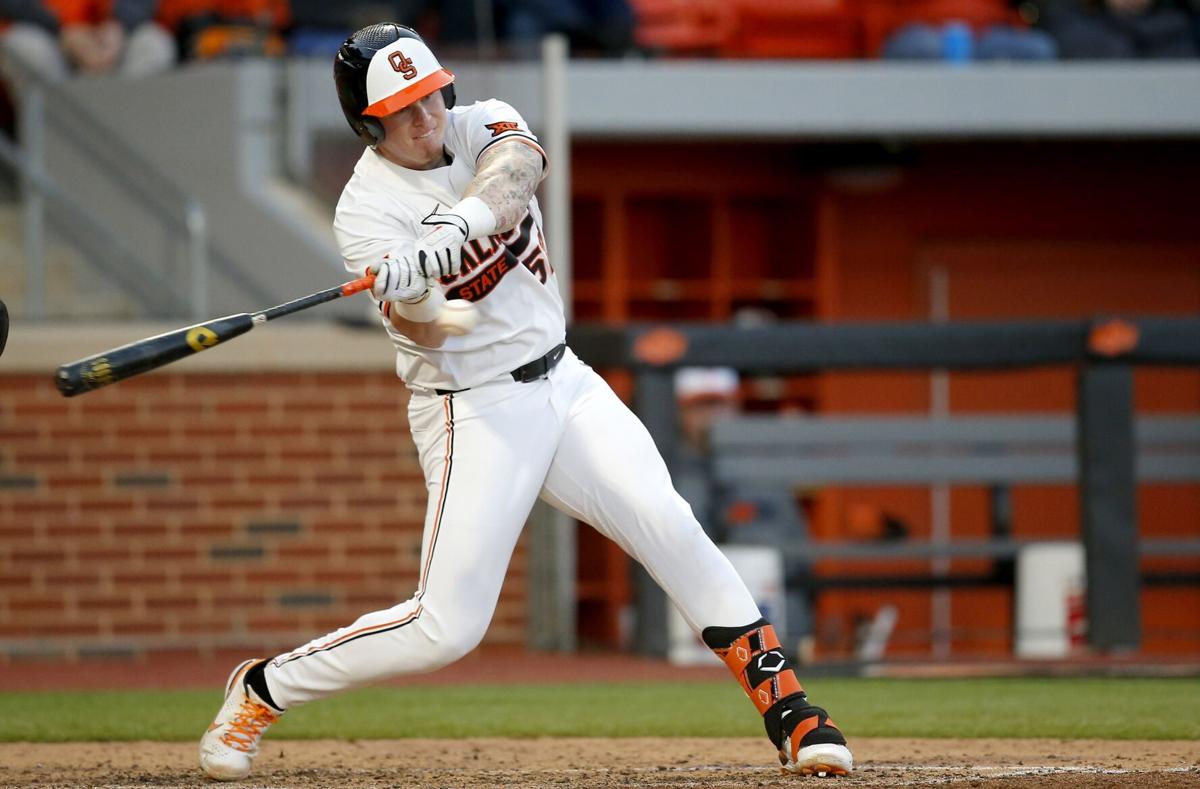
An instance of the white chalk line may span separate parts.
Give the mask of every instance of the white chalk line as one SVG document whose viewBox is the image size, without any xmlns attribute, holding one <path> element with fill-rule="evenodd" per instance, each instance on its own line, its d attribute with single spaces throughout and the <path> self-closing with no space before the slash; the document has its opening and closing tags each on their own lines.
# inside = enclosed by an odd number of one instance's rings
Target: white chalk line
<svg viewBox="0 0 1200 789">
<path fill-rule="evenodd" d="M 1073 774 L 1078 773 L 1119 775 L 1124 774 L 1200 772 L 1200 766 L 1129 768 L 1105 768 L 1092 765 L 1028 765 L 1017 767 L 1009 765 L 917 765 L 905 763 L 870 763 L 855 766 L 854 774 L 888 771 L 943 773 L 986 773 L 988 777 L 1014 777 L 1056 774 Z M 536 772 L 583 774 L 612 773 L 659 773 L 674 772 L 679 773 L 698 772 L 774 770 L 772 766 L 760 763 L 748 764 L 723 763 L 698 765 L 604 767 L 582 768 L 553 768 Z M 493 772 L 506 772 L 503 768 Z M 464 773 L 471 768 L 463 768 Z"/>
<path fill-rule="evenodd" d="M 1190 766 L 1159 768 L 1103 768 L 1091 765 L 1040 765 L 1024 766 L 1015 768 L 1007 765 L 959 765 L 953 766 L 931 765 L 916 765 L 901 763 L 872 764 L 858 766 L 854 772 L 861 773 L 883 770 L 893 770 L 911 772 L 961 772 L 990 773 L 989 777 L 1015 777 L 1057 774 L 1074 774 L 1078 773 L 1114 775 L 1150 773 L 1177 773 L 1200 772 L 1200 767 Z"/>
</svg>

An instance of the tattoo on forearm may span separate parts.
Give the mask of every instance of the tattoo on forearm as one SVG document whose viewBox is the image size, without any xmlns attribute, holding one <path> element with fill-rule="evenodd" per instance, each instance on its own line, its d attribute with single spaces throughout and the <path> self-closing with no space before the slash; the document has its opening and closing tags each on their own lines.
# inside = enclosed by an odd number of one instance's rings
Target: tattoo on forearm
<svg viewBox="0 0 1200 789">
<path fill-rule="evenodd" d="M 543 160 L 538 151 L 521 141 L 513 140 L 500 143 L 484 153 L 478 162 L 476 177 L 462 196 L 477 196 L 491 209 L 497 219 L 496 233 L 506 232 L 516 226 L 528 207 L 543 173 Z"/>
</svg>

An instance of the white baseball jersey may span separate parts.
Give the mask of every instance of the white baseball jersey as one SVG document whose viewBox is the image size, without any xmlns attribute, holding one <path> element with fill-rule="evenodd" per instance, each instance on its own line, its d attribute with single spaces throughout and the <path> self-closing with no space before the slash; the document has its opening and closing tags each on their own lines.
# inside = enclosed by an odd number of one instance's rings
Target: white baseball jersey
<svg viewBox="0 0 1200 789">
<path fill-rule="evenodd" d="M 397 373 L 411 388 L 460 390 L 491 380 L 536 359 L 564 340 L 565 324 L 562 300 L 546 251 L 540 211 L 535 197 L 516 226 L 508 232 L 469 242 L 463 247 L 461 273 L 436 282 L 447 298 L 473 301 L 479 312 L 479 324 L 468 335 L 447 337 L 436 349 L 419 345 L 384 322 L 397 350 Z M 509 105 L 495 99 L 449 110 L 444 146 L 452 158 L 451 164 L 424 172 L 395 165 L 372 149 L 366 148 L 338 203 L 334 227 L 341 253 L 349 270 L 357 276 L 386 257 L 408 254 L 413 242 L 427 229 L 420 221 L 433 211 L 444 210 L 458 202 L 474 177 L 479 156 L 498 142 L 518 138 L 541 150 L 523 118 Z"/>
</svg>

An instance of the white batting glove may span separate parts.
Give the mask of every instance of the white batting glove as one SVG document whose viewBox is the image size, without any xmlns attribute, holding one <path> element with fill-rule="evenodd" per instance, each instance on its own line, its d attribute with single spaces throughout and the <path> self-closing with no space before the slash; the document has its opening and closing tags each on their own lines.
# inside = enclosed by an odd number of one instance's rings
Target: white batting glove
<svg viewBox="0 0 1200 789">
<path fill-rule="evenodd" d="M 431 213 L 421 224 L 434 224 L 434 228 L 413 243 L 413 256 L 425 277 L 453 277 L 462 265 L 462 246 L 467 237 L 459 226 L 451 222 L 441 223 L 440 218 L 445 217 L 444 213 Z"/>
<path fill-rule="evenodd" d="M 433 211 L 422 220 L 422 225 L 429 228 L 414 244 L 413 258 L 427 277 L 445 277 L 457 275 L 460 269 L 462 245 L 468 240 L 482 238 L 491 234 L 496 229 L 496 217 L 480 198 L 471 195 L 444 212 Z"/>
<path fill-rule="evenodd" d="M 443 214 L 434 212 L 425 217 L 421 224 L 429 229 L 414 242 L 413 257 L 423 274 L 428 278 L 453 276 L 458 274 L 461 264 L 461 249 L 467 238 L 467 226 L 462 217 L 449 213 Z"/>
<path fill-rule="evenodd" d="M 371 294 L 381 301 L 394 301 L 413 303 L 423 300 L 429 291 L 429 284 L 419 268 L 407 257 L 387 258 L 369 267 L 368 271 L 376 275 Z"/>
</svg>

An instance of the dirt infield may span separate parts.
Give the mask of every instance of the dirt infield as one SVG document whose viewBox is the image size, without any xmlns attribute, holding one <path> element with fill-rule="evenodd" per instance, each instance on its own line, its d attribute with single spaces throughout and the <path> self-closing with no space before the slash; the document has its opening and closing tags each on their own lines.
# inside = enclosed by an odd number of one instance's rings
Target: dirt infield
<svg viewBox="0 0 1200 789">
<path fill-rule="evenodd" d="M 544 739 L 418 740 L 341 742 L 329 741 L 265 741 L 253 778 L 235 785 L 242 787 L 412 787 L 416 789 L 466 787 L 579 787 L 602 789 L 621 787 L 794 787 L 807 779 L 780 776 L 771 766 L 770 747 L 760 738 L 705 739 L 701 738 Z M 923 740 L 859 738 L 853 742 L 859 770 L 840 784 L 854 787 L 953 786 L 990 789 L 1031 784 L 1052 788 L 1113 787 L 1137 784 L 1156 787 L 1200 787 L 1200 752 L 1194 742 L 1019 740 Z M 0 786 L 177 787 L 215 786 L 199 777 L 195 743 L 155 743 L 17 744 L 0 744 Z"/>
</svg>

